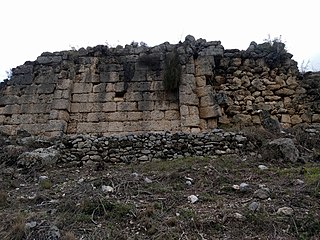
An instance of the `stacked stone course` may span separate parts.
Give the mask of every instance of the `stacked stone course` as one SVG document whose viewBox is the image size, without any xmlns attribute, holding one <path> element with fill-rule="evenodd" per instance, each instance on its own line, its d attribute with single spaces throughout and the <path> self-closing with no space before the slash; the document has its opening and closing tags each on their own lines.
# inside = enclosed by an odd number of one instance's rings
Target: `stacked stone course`
<svg viewBox="0 0 320 240">
<path fill-rule="evenodd" d="M 291 59 L 292 55 L 284 51 L 284 45 L 277 43 L 278 59 L 269 51 L 273 46 L 268 43 L 258 45 L 253 42 L 246 51 L 234 50 L 225 50 L 219 41 L 208 42 L 203 39 L 196 40 L 191 36 L 187 36 L 184 42 L 177 45 L 166 43 L 153 47 L 126 45 L 125 47 L 109 48 L 105 46 L 82 48 L 77 51 L 66 51 L 51 53 L 44 53 L 33 62 L 28 62 L 12 70 L 12 78 L 0 84 L 0 131 L 14 136 L 18 130 L 25 130 L 34 135 L 57 136 L 64 134 L 83 134 L 108 135 L 160 131 L 195 133 L 208 131 L 217 127 L 230 124 L 239 124 L 246 125 L 261 124 L 257 110 L 268 110 L 285 128 L 300 123 L 313 123 L 320 122 L 319 109 L 320 104 L 314 104 L 314 99 L 308 98 L 305 86 L 300 83 L 296 62 Z M 174 52 L 178 54 L 181 73 L 179 88 L 174 91 L 170 91 L 164 88 L 163 79 L 166 70 L 165 59 Z"/>
</svg>

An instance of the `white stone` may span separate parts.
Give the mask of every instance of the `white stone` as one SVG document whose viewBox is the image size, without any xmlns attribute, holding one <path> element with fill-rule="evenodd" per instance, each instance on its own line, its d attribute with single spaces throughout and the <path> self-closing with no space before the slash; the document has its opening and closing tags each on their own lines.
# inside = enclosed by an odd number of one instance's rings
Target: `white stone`
<svg viewBox="0 0 320 240">
<path fill-rule="evenodd" d="M 190 195 L 189 197 L 188 195 L 188 201 L 192 203 L 196 203 L 198 201 L 198 197 L 194 195 Z"/>
</svg>

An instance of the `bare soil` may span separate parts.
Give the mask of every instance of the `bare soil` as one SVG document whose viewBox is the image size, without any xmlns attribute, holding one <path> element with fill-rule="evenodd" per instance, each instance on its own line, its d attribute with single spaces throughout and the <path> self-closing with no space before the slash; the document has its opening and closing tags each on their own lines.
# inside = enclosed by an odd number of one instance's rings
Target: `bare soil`
<svg viewBox="0 0 320 240">
<path fill-rule="evenodd" d="M 0 239 L 134 239 L 320 239 L 320 173 L 319 162 L 304 162 L 284 164 L 276 162 L 265 162 L 259 152 L 234 155 L 223 155 L 204 158 L 184 158 L 167 161 L 154 161 L 138 164 L 127 164 L 72 166 L 60 165 L 40 170 L 24 172 L 14 166 L 2 166 L 0 176 Z M 261 199 L 255 194 L 256 190 L 269 188 L 269 197 Z M 187 198 L 193 194 L 199 199 L 193 203 Z M 239 189 L 241 182 L 250 185 L 244 189 Z M 285 207 L 294 212 L 283 212 L 278 209 Z M 262 170 L 257 167 L 262 164 L 269 169 Z M 254 204 L 257 208 L 253 209 Z"/>
</svg>

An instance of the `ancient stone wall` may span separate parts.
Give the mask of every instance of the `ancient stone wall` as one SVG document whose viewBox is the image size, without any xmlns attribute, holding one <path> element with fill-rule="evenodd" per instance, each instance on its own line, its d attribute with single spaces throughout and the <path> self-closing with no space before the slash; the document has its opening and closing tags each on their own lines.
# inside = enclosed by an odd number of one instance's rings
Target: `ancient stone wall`
<svg viewBox="0 0 320 240">
<path fill-rule="evenodd" d="M 234 50 L 225 50 L 219 41 L 208 42 L 203 39 L 196 40 L 191 36 L 187 36 L 184 42 L 175 45 L 166 43 L 153 47 L 130 45 L 114 48 L 103 46 L 90 47 L 76 51 L 67 51 L 51 53 L 44 53 L 32 62 L 28 62 L 12 70 L 12 78 L 0 84 L 0 131 L 12 135 L 23 130 L 35 135 L 56 136 L 63 134 L 87 134 L 106 135 L 155 131 L 188 132 L 195 133 L 230 124 L 252 125 L 261 123 L 257 110 L 266 109 L 286 127 L 305 122 L 320 122 L 319 113 L 319 104 L 314 106 L 314 99 L 306 98 L 308 94 L 304 84 L 300 83 L 296 62 L 291 59 L 292 55 L 286 52 L 282 43 L 266 43 L 258 45 L 253 42 L 246 51 Z"/>
</svg>

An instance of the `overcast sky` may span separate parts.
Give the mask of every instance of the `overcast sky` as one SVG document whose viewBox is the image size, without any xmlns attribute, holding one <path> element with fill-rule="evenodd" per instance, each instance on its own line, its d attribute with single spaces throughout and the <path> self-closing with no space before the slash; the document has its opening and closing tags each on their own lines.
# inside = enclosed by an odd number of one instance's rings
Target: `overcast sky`
<svg viewBox="0 0 320 240">
<path fill-rule="evenodd" d="M 309 67 L 315 70 L 320 70 L 320 35 L 318 31 L 319 17 L 318 0 L 291 1 L 287 0 L 270 0 L 266 1 L 252 0 L 163 0 L 159 1 L 145 0 L 87 0 L 0 0 L 0 26 L 1 30 L 0 45 L 0 80 L 6 78 L 6 71 L 22 64 L 26 61 L 33 61 L 43 52 L 48 51 L 52 52 L 90 46 L 107 43 L 112 46 L 129 44 L 133 41 L 142 41 L 151 46 L 165 42 L 176 43 L 184 39 L 186 35 L 191 34 L 197 39 L 202 37 L 208 41 L 219 40 L 226 49 L 235 48 L 246 50 L 252 40 L 260 43 L 270 35 L 272 39 L 279 36 L 286 44 L 288 51 L 294 55 L 294 59 L 301 65 L 303 60 L 307 63 L 310 59 Z"/>
</svg>

